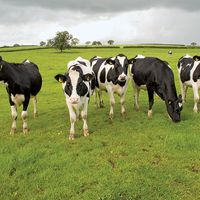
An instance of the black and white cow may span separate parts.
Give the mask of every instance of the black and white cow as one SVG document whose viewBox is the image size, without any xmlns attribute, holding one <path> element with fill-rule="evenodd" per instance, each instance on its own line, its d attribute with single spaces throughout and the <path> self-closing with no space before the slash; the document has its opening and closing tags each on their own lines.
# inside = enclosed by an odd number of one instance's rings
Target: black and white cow
<svg viewBox="0 0 200 200">
<path fill-rule="evenodd" d="M 26 133 L 28 132 L 27 119 L 27 110 L 29 103 L 30 97 L 32 96 L 33 97 L 34 109 L 34 117 L 36 116 L 37 112 L 37 101 L 36 96 L 40 90 L 42 85 L 42 78 L 37 65 L 27 60 L 20 64 L 11 63 L 4 61 L 1 56 L 0 59 L 0 82 L 6 85 L 7 92 L 9 96 L 9 103 L 10 101 L 12 119 L 11 134 L 14 134 L 16 131 L 17 110 L 17 106 L 23 105 L 23 110 L 21 114 L 21 115 L 23 122 L 23 132 Z"/>
<path fill-rule="evenodd" d="M 172 51 L 170 49 L 168 52 L 169 55 L 172 55 Z"/>
<path fill-rule="evenodd" d="M 112 120 L 114 112 L 113 111 L 114 103 L 115 105 L 114 93 L 116 93 L 120 96 L 121 110 L 121 114 L 124 115 L 125 113 L 125 109 L 124 105 L 125 101 L 125 94 L 127 89 L 128 83 L 128 67 L 130 63 L 126 56 L 122 54 L 120 54 L 115 57 L 111 57 L 107 58 L 96 57 L 96 56 L 90 60 L 92 68 L 95 74 L 96 78 L 96 88 L 98 88 L 98 92 L 100 101 L 100 107 L 103 107 L 102 92 L 100 91 L 104 90 L 108 92 L 110 99 L 110 109 L 109 116 L 111 120 Z M 96 99 L 95 97 L 95 101 L 96 103 Z"/>
<path fill-rule="evenodd" d="M 148 93 L 149 102 L 148 117 L 152 117 L 152 108 L 154 101 L 154 92 L 163 100 L 164 100 L 166 105 L 167 111 L 171 119 L 175 122 L 179 122 L 181 119 L 180 115 L 182 108 L 182 99 L 181 94 L 178 98 L 175 85 L 173 72 L 167 62 L 161 60 L 157 58 L 150 57 L 146 57 L 139 55 L 132 59 L 133 64 L 131 66 L 131 72 L 133 88 L 134 88 L 135 107 L 138 111 L 139 107 L 138 101 L 140 88 L 147 89 Z"/>
<path fill-rule="evenodd" d="M 181 57 L 178 62 L 178 67 L 180 82 L 183 101 L 184 103 L 186 100 L 186 94 L 188 86 L 193 88 L 194 98 L 194 104 L 193 111 L 196 112 L 198 111 L 198 107 L 197 105 L 199 101 L 199 97 L 198 90 L 200 86 L 200 56 L 196 56 L 192 57 L 188 55 L 184 55 L 186 56 Z"/>
<path fill-rule="evenodd" d="M 95 86 L 95 76 L 90 66 L 90 62 L 87 60 L 80 57 L 76 58 L 78 59 L 68 62 L 68 69 L 66 73 L 64 74 L 57 74 L 55 77 L 56 80 L 62 83 L 62 88 L 66 99 L 66 103 L 68 107 L 70 118 L 71 125 L 69 137 L 70 140 L 73 140 L 75 135 L 75 131 L 74 126 L 77 119 L 79 119 L 79 114 L 81 110 L 81 114 L 83 121 L 83 134 L 84 136 L 88 136 L 89 134 L 87 122 L 87 114 L 89 98 L 93 91 Z"/>
</svg>

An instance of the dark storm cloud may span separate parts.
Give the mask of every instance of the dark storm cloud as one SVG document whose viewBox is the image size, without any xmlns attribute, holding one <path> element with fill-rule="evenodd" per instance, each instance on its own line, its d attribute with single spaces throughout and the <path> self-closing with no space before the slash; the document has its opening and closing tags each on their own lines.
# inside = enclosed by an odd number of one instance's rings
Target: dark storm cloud
<svg viewBox="0 0 200 200">
<path fill-rule="evenodd" d="M 6 3 L 11 5 L 15 5 L 19 7 L 23 7 L 23 8 L 32 6 L 37 7 L 53 10 L 57 9 L 64 10 L 79 11 L 85 13 L 102 13 L 119 12 L 139 10 L 143 10 L 157 7 L 162 8 L 176 8 L 183 9 L 189 11 L 196 11 L 200 9 L 200 1 L 198 0 L 191 0 L 193 1 L 185 0 L 169 0 L 165 1 L 161 0 L 34 0 L 30 1 L 26 0 L 6 0 Z M 1 5 L 5 4 L 5 1 L 0 0 Z"/>
</svg>

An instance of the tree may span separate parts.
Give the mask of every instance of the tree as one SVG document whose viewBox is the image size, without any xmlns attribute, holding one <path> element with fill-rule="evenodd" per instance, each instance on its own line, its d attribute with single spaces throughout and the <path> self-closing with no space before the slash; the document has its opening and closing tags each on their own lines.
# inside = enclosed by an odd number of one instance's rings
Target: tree
<svg viewBox="0 0 200 200">
<path fill-rule="evenodd" d="M 40 46 L 45 46 L 46 44 L 46 42 L 42 41 L 40 42 Z"/>
<path fill-rule="evenodd" d="M 57 32 L 55 37 L 54 40 L 54 47 L 58 49 L 62 52 L 64 49 L 69 48 L 70 48 L 71 44 L 71 39 L 72 41 L 73 36 L 66 31 L 62 31 L 64 32 Z"/>
<path fill-rule="evenodd" d="M 114 44 L 114 40 L 108 40 L 107 42 L 109 45 L 113 45 Z"/>
<path fill-rule="evenodd" d="M 97 45 L 101 46 L 103 44 L 99 41 L 97 41 Z"/>
<path fill-rule="evenodd" d="M 86 45 L 90 45 L 91 43 L 91 41 L 89 41 L 85 42 Z"/>
<path fill-rule="evenodd" d="M 72 46 L 76 46 L 79 42 L 79 39 L 75 38 L 72 38 L 71 43 Z"/>
<path fill-rule="evenodd" d="M 93 40 L 92 45 L 101 45 L 103 44 L 99 41 L 94 41 Z"/>
<path fill-rule="evenodd" d="M 16 44 L 13 45 L 13 47 L 19 47 L 20 45 L 16 43 Z"/>
<path fill-rule="evenodd" d="M 46 46 L 51 47 L 55 46 L 54 45 L 54 39 L 48 39 L 46 45 Z"/>
<path fill-rule="evenodd" d="M 192 46 L 196 46 L 198 44 L 196 42 L 192 42 L 191 45 Z"/>
</svg>

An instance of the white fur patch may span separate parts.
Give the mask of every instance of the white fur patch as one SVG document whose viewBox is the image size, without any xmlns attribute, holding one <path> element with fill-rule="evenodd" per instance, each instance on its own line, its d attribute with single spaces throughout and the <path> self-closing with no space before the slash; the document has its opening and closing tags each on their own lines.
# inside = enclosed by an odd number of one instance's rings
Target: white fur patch
<svg viewBox="0 0 200 200">
<path fill-rule="evenodd" d="M 30 62 L 27 58 L 24 63 L 30 63 Z"/>
<path fill-rule="evenodd" d="M 188 54 L 187 54 L 182 58 L 193 58 Z"/>
<path fill-rule="evenodd" d="M 3 81 L 0 81 L 0 84 L 2 84 L 6 86 L 8 86 L 8 83 Z"/>
<path fill-rule="evenodd" d="M 144 59 L 146 57 L 144 56 L 139 54 L 134 58 L 137 59 Z"/>
<path fill-rule="evenodd" d="M 124 57 L 118 56 L 117 57 L 117 58 L 119 61 L 122 67 L 124 65 L 125 57 L 123 56 Z"/>
<path fill-rule="evenodd" d="M 178 103 L 179 107 L 182 107 L 182 103 Z"/>
<path fill-rule="evenodd" d="M 11 95 L 11 99 L 15 104 L 16 105 L 20 106 L 24 101 L 25 100 L 25 96 L 21 94 L 16 94 L 15 97 L 12 93 Z"/>
</svg>

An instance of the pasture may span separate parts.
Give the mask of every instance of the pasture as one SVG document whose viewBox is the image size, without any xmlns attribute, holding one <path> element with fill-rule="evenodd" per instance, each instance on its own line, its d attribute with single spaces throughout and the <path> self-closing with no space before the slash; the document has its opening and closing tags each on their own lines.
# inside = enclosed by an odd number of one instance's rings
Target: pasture
<svg viewBox="0 0 200 200">
<path fill-rule="evenodd" d="M 178 94 L 180 94 L 180 89 L 176 66 L 179 58 L 185 54 L 199 55 L 199 49 L 172 49 L 173 55 L 167 55 L 168 48 L 124 48 L 114 49 L 104 48 L 80 49 L 76 48 L 60 53 L 53 49 L 49 49 L 9 52 L 0 52 L 4 60 L 11 62 L 21 62 L 26 58 L 34 62 L 39 66 L 43 79 L 42 89 L 38 96 L 38 117 L 33 120 L 33 106 L 31 100 L 28 111 L 28 123 L 30 130 L 28 135 L 22 134 L 21 106 L 18 110 L 17 132 L 15 136 L 10 136 L 11 121 L 10 108 L 5 87 L 0 85 L 0 191 L 0 199 L 4 200 L 9 199 L 38 199 L 64 199 L 77 200 L 81 199 L 118 200 L 132 199 L 137 200 L 151 200 L 160 199 L 164 200 L 195 199 L 200 199 L 200 115 L 193 112 L 193 96 L 192 89 L 188 89 L 187 101 L 183 108 L 181 123 L 174 123 L 169 120 L 164 102 L 156 96 L 153 108 L 153 119 L 147 119 L 148 99 L 146 92 L 140 91 L 140 111 L 136 112 L 133 107 L 132 87 L 130 83 L 126 96 L 126 118 L 121 118 L 120 113 L 119 97 L 115 96 L 116 104 L 114 108 L 114 118 L 111 124 L 108 118 L 109 108 L 108 94 L 103 93 L 105 107 L 101 109 L 95 107 L 93 97 L 90 100 L 88 114 L 89 137 L 82 137 L 82 120 L 76 123 L 75 127 L 77 135 L 74 141 L 68 141 L 69 127 L 69 116 L 61 86 L 54 78 L 56 74 L 65 72 L 67 62 L 80 56 L 89 59 L 96 55 L 104 57 L 113 56 L 119 53 L 125 54 L 129 59 L 138 54 L 142 54 L 146 56 L 154 56 L 168 61 L 174 72 Z"/>
</svg>

